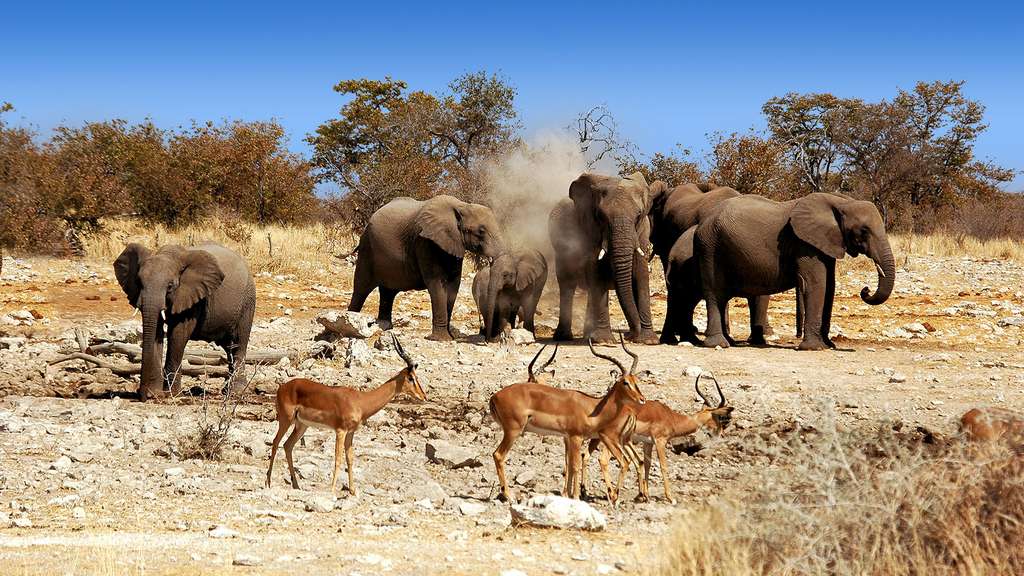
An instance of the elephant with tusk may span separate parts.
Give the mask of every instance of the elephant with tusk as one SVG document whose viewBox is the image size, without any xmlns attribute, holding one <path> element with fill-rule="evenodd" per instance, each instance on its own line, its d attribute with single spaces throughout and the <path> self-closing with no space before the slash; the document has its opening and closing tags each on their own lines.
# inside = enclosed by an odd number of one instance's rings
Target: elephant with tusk
<svg viewBox="0 0 1024 576">
<path fill-rule="evenodd" d="M 727 335 L 723 333 L 725 308 L 728 298 L 764 296 L 798 287 L 798 319 L 803 324 L 801 350 L 815 350 L 835 346 L 828 337 L 835 290 L 836 259 L 864 254 L 873 260 L 877 271 L 877 288 L 863 287 L 861 299 L 872 306 L 884 303 L 893 291 L 896 273 L 895 261 L 881 215 L 872 203 L 834 194 L 814 193 L 795 200 L 780 203 L 751 194 L 724 201 L 720 209 L 698 226 L 694 238 L 694 252 L 699 266 L 708 319 L 704 346 L 729 346 Z"/>
<path fill-rule="evenodd" d="M 216 243 L 205 243 L 195 247 L 166 245 L 153 252 L 141 244 L 130 243 L 113 263 L 116 278 L 132 306 L 142 313 L 143 330 L 142 345 L 142 368 L 139 393 L 142 400 L 161 397 L 167 389 L 174 393 L 179 390 L 181 375 L 179 371 L 187 342 L 192 339 L 213 342 L 225 349 L 231 374 L 225 388 L 231 387 L 244 373 L 243 368 L 255 310 L 256 295 L 254 281 L 243 257 Z M 162 358 L 166 338 L 166 359 Z"/>
</svg>

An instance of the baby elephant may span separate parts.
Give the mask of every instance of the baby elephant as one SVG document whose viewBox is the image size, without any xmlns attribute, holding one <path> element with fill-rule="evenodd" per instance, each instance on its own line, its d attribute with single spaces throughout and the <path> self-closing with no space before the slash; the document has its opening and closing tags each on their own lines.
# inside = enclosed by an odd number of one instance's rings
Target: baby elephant
<svg viewBox="0 0 1024 576">
<path fill-rule="evenodd" d="M 496 339 L 508 323 L 515 329 L 517 315 L 522 320 L 525 328 L 533 333 L 535 312 L 548 276 L 547 261 L 538 250 L 521 250 L 503 253 L 491 265 L 480 270 L 474 278 L 472 290 L 474 299 L 482 319 L 481 332 L 489 341 Z"/>
</svg>

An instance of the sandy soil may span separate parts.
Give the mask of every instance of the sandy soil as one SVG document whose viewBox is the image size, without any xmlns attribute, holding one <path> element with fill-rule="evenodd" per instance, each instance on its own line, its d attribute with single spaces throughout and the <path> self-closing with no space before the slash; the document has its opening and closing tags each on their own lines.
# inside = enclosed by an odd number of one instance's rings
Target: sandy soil
<svg viewBox="0 0 1024 576">
<path fill-rule="evenodd" d="M 833 325 L 839 351 L 801 352 L 794 350 L 792 296 L 777 297 L 770 312 L 777 333 L 770 348 L 740 346 L 725 350 L 662 346 L 636 347 L 645 376 L 643 393 L 687 412 L 698 408 L 692 380 L 680 374 L 691 365 L 713 371 L 736 408 L 734 426 L 722 439 L 698 435 L 701 451 L 671 457 L 669 469 L 679 504 L 629 502 L 636 490 L 631 478 L 618 510 L 600 498 L 593 504 L 608 517 L 608 529 L 598 533 L 509 527 L 508 506 L 492 499 L 497 489 L 490 455 L 501 433 L 486 414 L 486 399 L 502 386 L 522 380 L 536 345 L 482 344 L 475 335 L 447 345 L 427 341 L 429 303 L 425 293 L 403 294 L 395 307 L 404 343 L 420 362 L 430 402 L 421 406 L 399 401 L 372 418 L 356 436 L 358 498 L 341 496 L 329 512 L 314 512 L 329 494 L 334 434 L 312 429 L 295 454 L 304 489 L 290 490 L 282 457 L 275 468 L 273 488 L 263 488 L 270 439 L 275 429 L 271 391 L 290 376 L 305 375 L 333 384 L 366 388 L 384 381 L 402 365 L 392 352 L 375 350 L 368 365 L 345 367 L 344 355 L 263 368 L 255 375 L 256 390 L 240 408 L 221 462 L 177 459 L 177 447 L 218 403 L 189 397 L 146 405 L 125 399 L 60 399 L 85 383 L 117 378 L 77 362 L 49 368 L 45 362 L 73 344 L 72 327 L 85 327 L 92 335 L 132 336 L 138 323 L 106 264 L 37 259 L 6 261 L 0 281 L 0 337 L 25 338 L 0 345 L 0 423 L 0 563 L 5 573 L 195 573 L 420 574 L 425 573 L 496 574 L 515 569 L 527 574 L 597 574 L 641 571 L 656 564 L 660 540 L 678 517 L 724 488 L 743 489 L 754 471 L 771 464 L 743 452 L 745 439 L 835 414 L 845 427 L 872 426 L 884 420 L 953 433 L 956 419 L 970 406 L 994 404 L 1024 409 L 1024 287 L 1024 267 L 1007 261 L 902 257 L 895 295 L 884 305 L 870 308 L 859 300 L 860 286 L 873 283 L 873 272 L 863 264 L 841 261 Z M 313 317 L 325 308 L 343 309 L 349 295 L 352 267 L 342 262 L 311 277 L 258 276 L 259 309 L 253 347 L 303 350 L 318 332 Z M 508 469 L 520 496 L 557 491 L 561 484 L 562 442 L 526 435 L 513 449 Z M 596 361 L 580 343 L 561 348 L 551 382 L 600 395 L 610 382 L 608 362 Z M 444 441 L 475 453 L 479 466 L 451 469 L 425 458 L 426 443 Z M 466 275 L 454 322 L 464 333 L 475 334 L 477 323 Z M 549 338 L 557 318 L 557 289 L 551 281 L 541 310 L 539 338 Z M 655 281 L 654 312 L 659 327 L 665 307 L 663 286 Z M 745 311 L 737 304 L 733 316 L 734 334 L 745 336 Z M 590 476 L 591 491 L 603 494 L 593 463 Z M 661 495 L 661 472 L 656 469 L 651 493 Z M 613 324 L 625 324 L 613 304 Z M 365 310 L 375 313 L 375 296 Z"/>
</svg>

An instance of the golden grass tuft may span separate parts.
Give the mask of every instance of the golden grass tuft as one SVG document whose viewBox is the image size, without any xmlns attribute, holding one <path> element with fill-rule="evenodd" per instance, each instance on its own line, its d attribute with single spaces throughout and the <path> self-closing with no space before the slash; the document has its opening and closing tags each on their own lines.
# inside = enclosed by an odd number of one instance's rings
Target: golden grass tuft
<svg viewBox="0 0 1024 576">
<path fill-rule="evenodd" d="M 352 252 L 358 240 L 343 227 L 323 224 L 311 224 L 299 226 L 271 225 L 254 225 L 235 219 L 212 218 L 201 223 L 178 229 L 170 229 L 162 225 L 145 223 L 134 219 L 117 219 L 104 221 L 99 232 L 86 236 L 83 240 L 86 259 L 108 262 L 113 261 L 129 242 L 138 242 L 153 248 L 168 244 L 196 245 L 209 239 L 236 250 L 246 258 L 253 273 L 269 272 L 273 274 L 296 273 L 325 270 L 339 258 Z"/>
<path fill-rule="evenodd" d="M 759 455 L 771 462 L 765 471 L 750 480 L 751 494 L 732 493 L 716 498 L 680 518 L 671 536 L 664 542 L 665 557 L 658 573 L 666 575 L 815 575 L 819 574 L 954 575 L 1023 574 L 1024 566 L 1024 460 L 1009 451 L 966 446 L 956 438 L 944 445 L 922 444 L 920 435 L 894 431 L 893 424 L 880 424 L 876 430 L 839 431 L 830 416 L 821 427 L 798 429 L 787 441 L 775 439 L 776 445 L 756 438 L 745 445 L 746 456 Z"/>
</svg>

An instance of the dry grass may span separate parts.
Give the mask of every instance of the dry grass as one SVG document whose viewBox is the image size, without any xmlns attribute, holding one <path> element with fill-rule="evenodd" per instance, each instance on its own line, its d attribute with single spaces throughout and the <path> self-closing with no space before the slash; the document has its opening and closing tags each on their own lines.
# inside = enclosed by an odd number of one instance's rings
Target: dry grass
<svg viewBox="0 0 1024 576">
<path fill-rule="evenodd" d="M 894 235 L 892 239 L 894 252 L 900 256 L 907 255 L 920 256 L 959 257 L 968 256 L 974 258 L 1001 260 L 1009 260 L 1024 263 L 1024 242 L 1012 239 L 1002 239 L 982 240 L 963 234 L 939 233 L 927 235 Z"/>
<path fill-rule="evenodd" d="M 315 224 L 300 226 L 259 226 L 232 219 L 211 219 L 202 224 L 179 229 L 169 229 L 161 225 L 153 225 L 130 219 L 103 221 L 102 231 L 85 237 L 83 241 L 86 258 L 110 263 L 118 256 L 127 242 L 138 242 L 153 248 L 167 244 L 194 245 L 210 239 L 236 250 L 245 257 L 254 273 L 267 272 L 274 274 L 293 273 L 298 274 L 312 270 L 323 270 L 353 250 L 357 240 L 343 227 Z"/>
<path fill-rule="evenodd" d="M 842 432 L 828 415 L 814 428 L 799 428 L 785 441 L 755 441 L 744 450 L 767 455 L 772 464 L 748 485 L 755 487 L 752 493 L 726 495 L 683 517 L 664 547 L 666 558 L 660 574 L 800 575 L 827 574 L 945 575 L 1022 574 L 1024 565 L 1024 462 L 1007 451 L 968 448 L 955 439 L 946 446 L 922 444 L 920 435 L 895 431 L 893 425 L 880 424 L 878 429 Z"/>
</svg>

